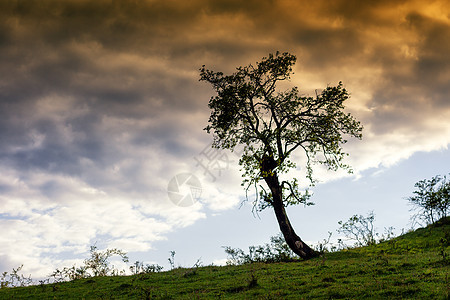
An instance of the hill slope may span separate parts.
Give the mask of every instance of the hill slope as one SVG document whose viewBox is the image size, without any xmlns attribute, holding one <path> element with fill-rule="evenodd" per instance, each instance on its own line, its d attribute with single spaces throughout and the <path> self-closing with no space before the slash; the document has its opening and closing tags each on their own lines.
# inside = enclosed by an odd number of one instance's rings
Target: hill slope
<svg viewBox="0 0 450 300">
<path fill-rule="evenodd" d="M 389 241 L 372 246 L 325 254 L 319 258 L 307 261 L 268 264 L 258 263 L 239 266 L 227 266 L 221 267 L 211 266 L 192 269 L 176 269 L 172 271 L 131 276 L 99 277 L 77 280 L 70 282 L 20 288 L 0 288 L 0 299 L 160 299 L 180 299 L 233 298 L 240 299 L 259 298 L 263 299 L 340 298 L 409 298 L 448 299 L 450 290 L 449 279 L 450 245 L 450 218 L 445 218 L 437 224 L 408 233 Z"/>
</svg>

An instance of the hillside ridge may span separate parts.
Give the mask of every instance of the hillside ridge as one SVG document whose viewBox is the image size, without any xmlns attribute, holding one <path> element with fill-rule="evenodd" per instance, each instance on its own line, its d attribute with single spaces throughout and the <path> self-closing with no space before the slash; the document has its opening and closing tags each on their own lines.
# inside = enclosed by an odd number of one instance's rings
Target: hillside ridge
<svg viewBox="0 0 450 300">
<path fill-rule="evenodd" d="M 282 263 L 255 263 L 236 266 L 210 266 L 191 268 L 177 268 L 170 271 L 124 276 L 95 277 L 51 284 L 24 287 L 0 289 L 0 299 L 210 299 L 214 298 L 235 299 L 279 299 L 324 298 L 328 299 L 351 298 L 411 298 L 448 299 L 450 288 L 448 277 L 450 261 L 450 216 L 432 225 L 409 232 L 387 241 L 374 245 L 343 250 L 338 252 L 324 253 L 321 257 L 305 261 Z"/>
</svg>

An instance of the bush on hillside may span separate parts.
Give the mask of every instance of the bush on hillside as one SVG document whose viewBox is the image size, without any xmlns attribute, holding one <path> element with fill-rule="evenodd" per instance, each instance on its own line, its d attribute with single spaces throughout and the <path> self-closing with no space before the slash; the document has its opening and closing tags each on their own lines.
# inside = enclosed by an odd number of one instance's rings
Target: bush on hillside
<svg viewBox="0 0 450 300">
<path fill-rule="evenodd" d="M 450 211 L 450 181 L 447 181 L 447 177 L 437 175 L 428 180 L 421 180 L 415 184 L 416 189 L 413 196 L 406 198 L 413 207 L 416 212 L 412 217 L 413 224 L 418 223 L 421 225 L 426 224 L 432 224 L 441 219 L 449 215 Z"/>
</svg>

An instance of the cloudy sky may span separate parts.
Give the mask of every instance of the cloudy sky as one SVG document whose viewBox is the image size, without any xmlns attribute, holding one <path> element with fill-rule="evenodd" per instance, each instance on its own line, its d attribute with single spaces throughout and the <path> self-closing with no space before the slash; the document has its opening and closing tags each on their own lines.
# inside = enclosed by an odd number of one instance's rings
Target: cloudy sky
<svg viewBox="0 0 450 300">
<path fill-rule="evenodd" d="M 2 0 L 0 8 L 0 272 L 24 264 L 24 270 L 36 276 L 43 276 L 60 266 L 70 266 L 86 256 L 91 244 L 101 248 L 116 247 L 128 252 L 131 259 L 167 265 L 170 250 L 176 250 L 176 262 L 187 267 L 199 258 L 207 265 L 225 258 L 222 246 L 245 247 L 266 242 L 279 231 L 273 214 L 270 210 L 254 217 L 250 205 L 239 206 L 244 197 L 236 154 L 209 151 L 210 137 L 204 130 L 209 114 L 207 104 L 213 92 L 210 86 L 198 80 L 201 65 L 230 74 L 237 66 L 253 64 L 274 51 L 290 52 L 298 58 L 290 84 L 297 86 L 305 96 L 342 81 L 351 94 L 346 109 L 364 124 L 363 140 L 350 142 L 345 148 L 350 154 L 347 162 L 353 166 L 354 174 L 317 172 L 320 182 L 314 189 L 314 207 L 293 207 L 288 210 L 292 222 L 302 239 L 316 243 L 338 227 L 337 221 L 373 210 L 379 232 L 385 227 L 408 228 L 410 209 L 405 198 L 411 195 L 416 181 L 440 174 L 448 174 L 450 164 L 450 4 L 447 0 L 435 1 L 307 1 L 271 0 L 259 1 L 213 0 L 174 1 L 136 0 L 122 1 L 52 0 L 28 1 Z M 195 174 L 201 185 L 201 198 L 192 206 L 176 206 L 168 195 L 169 183 L 180 174 Z"/>
</svg>

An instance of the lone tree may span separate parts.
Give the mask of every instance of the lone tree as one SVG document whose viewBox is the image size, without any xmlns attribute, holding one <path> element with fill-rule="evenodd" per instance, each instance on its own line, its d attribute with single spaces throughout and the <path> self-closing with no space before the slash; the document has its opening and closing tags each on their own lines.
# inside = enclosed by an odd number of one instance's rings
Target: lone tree
<svg viewBox="0 0 450 300">
<path fill-rule="evenodd" d="M 428 180 L 421 180 L 414 185 L 418 189 L 412 193 L 416 194 L 411 197 L 407 198 L 418 212 L 412 216 L 413 225 L 418 219 L 424 220 L 426 224 L 432 224 L 441 219 L 448 216 L 450 212 L 450 181 L 447 181 L 447 177 L 437 175 Z"/>
<path fill-rule="evenodd" d="M 297 165 L 289 158 L 296 149 L 303 149 L 306 159 L 307 177 L 313 185 L 312 164 L 321 163 L 331 170 L 342 168 L 352 171 L 342 161 L 345 154 L 340 146 L 346 142 L 342 135 L 346 134 L 361 139 L 362 126 L 351 115 L 343 113 L 344 103 L 350 96 L 341 83 L 334 87 L 328 87 L 314 97 L 300 96 L 297 87 L 284 91 L 277 91 L 277 82 L 289 80 L 297 57 L 287 53 L 266 56 L 257 64 L 237 68 L 235 73 L 226 76 L 221 72 L 214 72 L 203 67 L 200 70 L 200 80 L 211 83 L 217 95 L 210 99 L 209 106 L 211 113 L 206 131 L 213 134 L 213 147 L 233 150 L 238 145 L 243 146 L 243 153 L 239 162 L 244 172 L 244 180 L 242 184 L 247 190 L 252 187 L 256 187 L 256 197 L 254 205 L 259 211 L 269 207 L 273 208 L 281 231 L 287 243 L 294 253 L 307 260 L 318 254 L 301 240 L 292 227 L 285 209 L 289 205 L 310 204 L 308 191 L 300 192 L 297 179 L 281 180 L 280 176 Z M 265 182 L 268 189 L 259 184 Z"/>
</svg>

